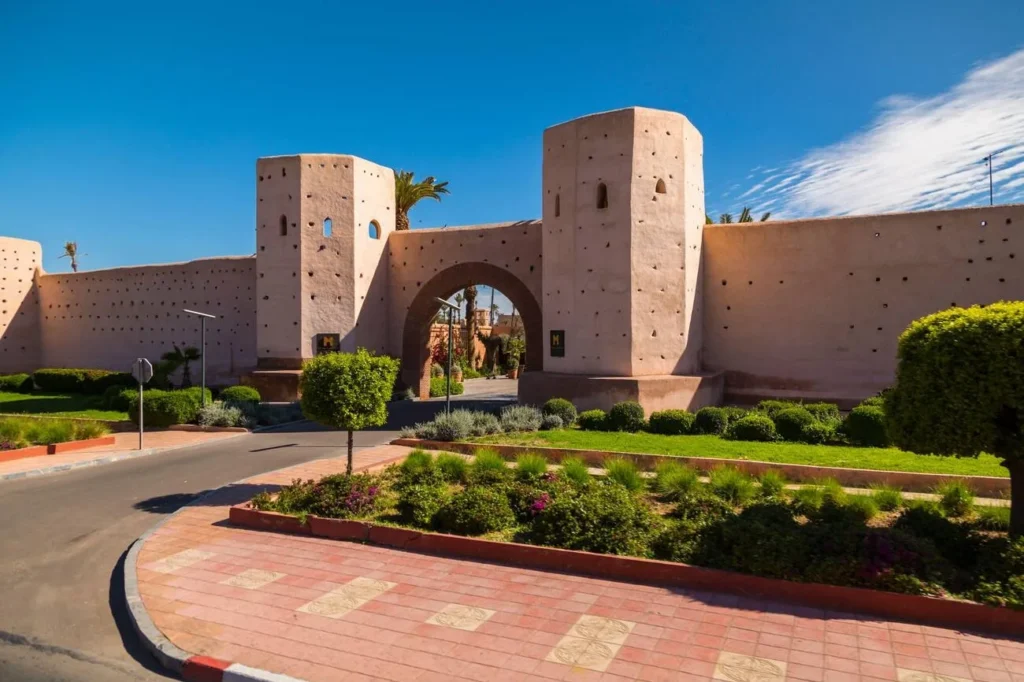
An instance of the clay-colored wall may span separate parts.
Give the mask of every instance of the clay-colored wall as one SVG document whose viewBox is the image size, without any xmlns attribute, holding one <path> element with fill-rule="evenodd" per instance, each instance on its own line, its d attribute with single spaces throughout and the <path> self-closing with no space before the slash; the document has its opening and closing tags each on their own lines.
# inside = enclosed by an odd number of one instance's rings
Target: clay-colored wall
<svg viewBox="0 0 1024 682">
<path fill-rule="evenodd" d="M 389 302 L 387 246 L 390 234 L 395 231 L 395 187 L 394 172 L 388 168 L 356 157 L 355 174 L 355 190 L 358 201 L 354 206 L 354 304 L 355 308 L 354 347 L 363 347 L 379 353 L 387 353 L 389 346 Z M 376 238 L 370 236 L 371 222 L 376 223 Z"/>
<path fill-rule="evenodd" d="M 1024 298 L 1024 205 L 886 215 L 708 226 L 704 231 L 704 359 L 706 368 L 726 371 L 728 391 L 733 395 L 793 395 L 860 399 L 892 383 L 898 336 L 913 319 L 950 307 Z"/>
<path fill-rule="evenodd" d="M 231 257 L 196 260 L 184 263 L 41 275 L 37 278 L 41 313 L 41 366 L 101 368 L 128 371 L 135 358 L 145 357 L 155 362 L 174 345 L 200 347 L 200 319 L 182 312 L 186 308 L 218 315 L 218 320 L 207 320 L 207 371 L 209 383 L 234 381 L 255 366 L 256 282 L 255 274 L 256 260 L 252 257 Z"/>
<path fill-rule="evenodd" d="M 41 261 L 41 246 L 37 242 L 0 236 L 0 329 L 0 372 L 6 373 L 32 371 L 38 367 L 41 360 L 41 343 L 39 323 L 39 303 L 35 280 Z"/>
</svg>

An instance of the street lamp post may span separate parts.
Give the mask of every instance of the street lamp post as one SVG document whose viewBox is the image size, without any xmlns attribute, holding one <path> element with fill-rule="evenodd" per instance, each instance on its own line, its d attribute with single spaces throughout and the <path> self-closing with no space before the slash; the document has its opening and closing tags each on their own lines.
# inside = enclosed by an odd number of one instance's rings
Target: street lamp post
<svg viewBox="0 0 1024 682">
<path fill-rule="evenodd" d="M 451 389 L 452 362 L 453 348 L 453 315 L 457 307 L 445 300 L 435 296 L 435 300 L 448 309 L 448 352 L 446 390 L 446 413 L 450 415 Z"/>
<path fill-rule="evenodd" d="M 216 319 L 216 315 L 209 314 L 192 310 L 184 309 L 185 313 L 200 317 L 201 321 L 201 406 L 205 408 L 206 371 L 206 319 Z"/>
<path fill-rule="evenodd" d="M 993 153 L 985 157 L 984 161 L 986 161 L 988 165 L 989 186 L 990 202 L 990 206 L 992 206 L 994 202 L 993 185 L 993 162 L 995 153 Z"/>
</svg>

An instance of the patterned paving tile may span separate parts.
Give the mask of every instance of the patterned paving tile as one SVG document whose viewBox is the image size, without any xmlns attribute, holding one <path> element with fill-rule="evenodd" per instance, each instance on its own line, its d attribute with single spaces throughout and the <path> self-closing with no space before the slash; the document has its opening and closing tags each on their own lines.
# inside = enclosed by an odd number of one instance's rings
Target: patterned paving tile
<svg viewBox="0 0 1024 682">
<path fill-rule="evenodd" d="M 248 569 L 237 575 L 221 581 L 222 584 L 248 589 L 258 589 L 287 575 L 286 574 L 258 569 Z"/>
<path fill-rule="evenodd" d="M 567 635 L 560 640 L 545 658 L 546 661 L 603 672 L 605 671 L 635 626 L 634 622 L 602 617 L 583 615 L 574 624 Z"/>
<path fill-rule="evenodd" d="M 765 658 L 759 658 L 722 651 L 719 656 L 713 675 L 714 679 L 729 682 L 781 682 L 785 679 L 787 663 Z"/>
<path fill-rule="evenodd" d="M 899 682 L 972 682 L 969 679 L 907 669 L 897 668 L 897 678 Z"/>
<path fill-rule="evenodd" d="M 476 607 L 457 604 L 449 604 L 429 618 L 426 623 L 463 630 L 474 631 L 494 615 L 495 611 Z"/>
<path fill-rule="evenodd" d="M 142 567 L 160 573 L 172 573 L 178 569 L 187 567 L 204 560 L 213 557 L 215 553 L 194 549 L 188 549 L 169 556 Z"/>
<path fill-rule="evenodd" d="M 298 608 L 298 611 L 337 619 L 358 608 L 364 604 L 394 587 L 396 583 L 359 577 Z"/>
</svg>

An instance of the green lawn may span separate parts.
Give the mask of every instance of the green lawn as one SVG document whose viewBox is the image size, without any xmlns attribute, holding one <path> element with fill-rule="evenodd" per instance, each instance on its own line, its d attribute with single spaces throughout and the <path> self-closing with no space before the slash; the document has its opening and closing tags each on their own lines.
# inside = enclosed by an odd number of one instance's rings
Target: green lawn
<svg viewBox="0 0 1024 682">
<path fill-rule="evenodd" d="M 102 396 L 94 395 L 47 393 L 36 393 L 28 394 L 0 392 L 0 413 L 17 414 L 32 414 L 117 421 L 129 419 L 127 413 L 104 408 Z"/>
<path fill-rule="evenodd" d="M 768 462 L 912 472 L 1008 477 L 1008 472 L 996 457 L 985 454 L 976 459 L 918 455 L 896 449 L 868 448 L 840 446 L 809 445 L 798 443 L 766 443 L 731 441 L 714 436 L 668 436 L 645 433 L 611 433 L 567 429 L 531 433 L 509 434 L 477 438 L 475 442 L 578 449 L 731 459 L 759 460 Z"/>
</svg>

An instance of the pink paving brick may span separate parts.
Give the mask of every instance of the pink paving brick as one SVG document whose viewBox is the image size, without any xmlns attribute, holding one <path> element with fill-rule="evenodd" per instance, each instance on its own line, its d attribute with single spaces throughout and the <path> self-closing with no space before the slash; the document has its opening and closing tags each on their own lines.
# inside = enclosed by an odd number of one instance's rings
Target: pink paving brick
<svg viewBox="0 0 1024 682">
<path fill-rule="evenodd" d="M 497 682 L 504 680 L 674 680 L 711 680 L 723 652 L 785 663 L 785 679 L 803 682 L 846 682 L 856 680 L 897 682 L 897 668 L 982 682 L 1024 682 L 1024 644 L 1016 641 L 795 606 L 716 593 L 670 589 L 417 554 L 359 544 L 238 529 L 224 524 L 228 505 L 238 502 L 225 496 L 222 507 L 207 499 L 207 506 L 184 509 L 147 540 L 140 553 L 140 567 L 192 549 L 212 555 L 166 573 L 138 568 L 140 594 L 157 627 L 175 644 L 190 652 L 239 662 L 307 680 L 425 680 Z M 583 615 L 633 624 L 602 670 L 552 661 L 552 654 Z M 335 619 L 297 609 L 358 578 L 386 581 L 394 587 Z M 473 632 L 426 622 L 450 604 L 494 612 Z M 270 476 L 254 477 L 256 483 L 282 482 L 336 472 L 344 466 L 341 460 L 321 460 Z M 356 452 L 357 466 L 365 467 L 400 456 L 406 450 L 389 446 Z M 269 582 L 236 580 L 241 587 L 223 583 L 252 569 L 282 576 Z"/>
</svg>

